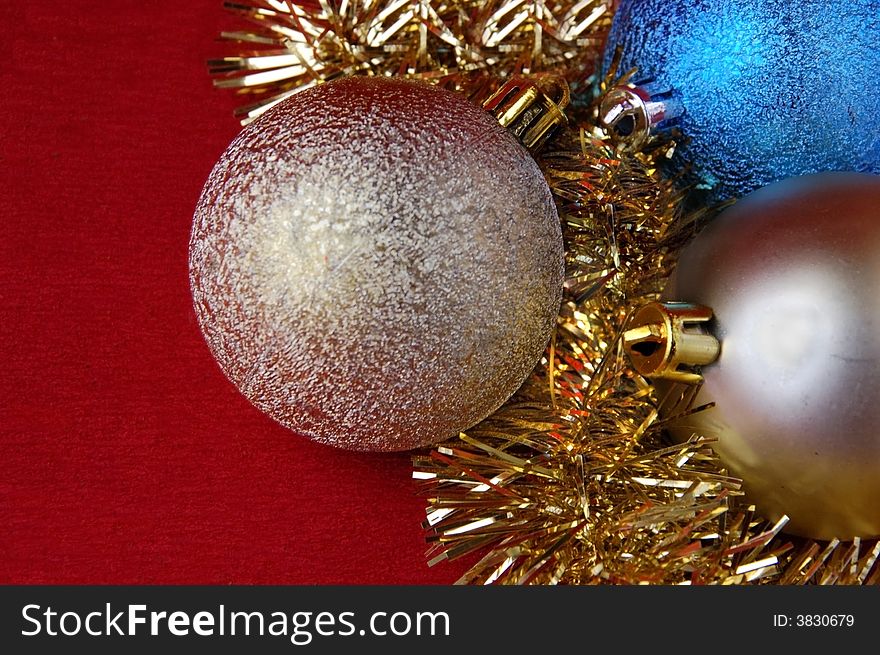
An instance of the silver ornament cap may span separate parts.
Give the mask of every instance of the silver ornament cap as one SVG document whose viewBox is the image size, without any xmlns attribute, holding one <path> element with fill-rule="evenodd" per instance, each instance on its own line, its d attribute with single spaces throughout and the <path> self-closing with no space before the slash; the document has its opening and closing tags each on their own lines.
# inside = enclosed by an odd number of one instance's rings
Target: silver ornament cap
<svg viewBox="0 0 880 655">
<path fill-rule="evenodd" d="M 190 248 L 190 277 L 196 313 L 210 349 L 228 377 L 252 403 L 295 432 L 324 443 L 349 449 L 383 451 L 405 450 L 447 439 L 485 418 L 515 392 L 540 359 L 556 319 L 561 298 L 563 263 L 561 229 L 551 193 L 534 159 L 494 118 L 461 96 L 426 85 L 390 79 L 348 78 L 299 92 L 247 126 L 222 155 L 207 181 L 195 213 Z"/>
</svg>

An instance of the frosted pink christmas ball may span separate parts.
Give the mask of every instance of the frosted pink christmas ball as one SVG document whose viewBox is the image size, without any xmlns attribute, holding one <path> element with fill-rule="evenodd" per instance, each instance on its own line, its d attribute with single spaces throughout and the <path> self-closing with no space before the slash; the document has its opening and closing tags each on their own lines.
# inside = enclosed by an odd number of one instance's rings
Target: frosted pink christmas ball
<svg viewBox="0 0 880 655">
<path fill-rule="evenodd" d="M 514 393 L 541 358 L 559 309 L 563 275 L 563 249 L 558 216 L 544 178 L 530 154 L 487 113 L 456 94 L 419 84 L 387 79 L 349 78 L 299 92 L 246 127 L 219 159 L 206 184 L 196 210 L 190 246 L 190 276 L 195 309 L 209 347 L 227 376 L 252 403 L 292 430 L 322 442 L 349 449 L 385 451 L 404 450 L 444 440 L 484 419 Z"/>
</svg>

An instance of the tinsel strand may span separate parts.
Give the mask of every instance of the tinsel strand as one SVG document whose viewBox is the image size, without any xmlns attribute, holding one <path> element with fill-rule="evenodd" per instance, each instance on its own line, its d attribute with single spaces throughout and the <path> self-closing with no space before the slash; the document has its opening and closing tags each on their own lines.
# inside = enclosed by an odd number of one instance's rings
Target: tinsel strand
<svg viewBox="0 0 880 655">
<path fill-rule="evenodd" d="M 245 124 L 278 102 L 304 88 L 339 77 L 352 74 L 411 77 L 463 92 L 481 102 L 495 89 L 497 80 L 513 75 L 552 72 L 577 89 L 586 85 L 595 63 L 594 55 L 610 25 L 612 0 L 387 0 L 245 0 L 225 2 L 224 6 L 250 24 L 249 29 L 222 33 L 222 39 L 248 49 L 208 62 L 216 86 L 251 95 L 255 101 L 236 111 Z"/>
</svg>

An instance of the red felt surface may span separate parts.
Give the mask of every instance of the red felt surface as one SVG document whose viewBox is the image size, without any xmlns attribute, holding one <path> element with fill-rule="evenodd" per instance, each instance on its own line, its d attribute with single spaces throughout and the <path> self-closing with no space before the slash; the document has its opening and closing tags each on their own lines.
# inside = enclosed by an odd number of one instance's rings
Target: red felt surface
<svg viewBox="0 0 880 655">
<path fill-rule="evenodd" d="M 463 571 L 463 564 L 425 565 L 422 527 L 425 501 L 416 496 L 408 454 L 356 454 L 317 445 L 280 427 L 251 406 L 224 377 L 202 340 L 191 305 L 187 273 L 187 250 L 192 211 L 210 167 L 240 127 L 230 114 L 236 99 L 211 87 L 204 61 L 231 50 L 216 39 L 221 30 L 243 27 L 217 0 L 121 0 L 109 4 L 72 0 L 61 3 L 0 3 L 0 202 L 2 297 L 0 320 L 0 431 L 0 583 L 450 583 Z"/>
</svg>

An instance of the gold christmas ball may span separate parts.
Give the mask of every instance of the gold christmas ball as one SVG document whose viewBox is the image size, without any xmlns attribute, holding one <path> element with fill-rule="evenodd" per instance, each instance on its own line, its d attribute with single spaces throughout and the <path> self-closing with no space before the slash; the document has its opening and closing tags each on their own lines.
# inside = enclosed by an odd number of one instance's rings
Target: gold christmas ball
<svg viewBox="0 0 880 655">
<path fill-rule="evenodd" d="M 348 78 L 296 93 L 245 128 L 222 155 L 208 179 L 195 212 L 190 248 L 190 278 L 196 314 L 210 349 L 227 376 L 252 403 L 291 430 L 324 443 L 355 450 L 397 451 L 445 440 L 485 418 L 513 394 L 541 358 L 559 309 L 563 272 L 561 228 L 551 193 L 534 159 L 491 115 L 456 94 L 417 83 L 377 78 Z"/>
<path fill-rule="evenodd" d="M 694 405 L 713 402 L 717 405 L 674 422 L 672 432 L 682 440 L 696 433 L 718 440 L 713 446 L 732 473 L 742 478 L 747 496 L 768 519 L 791 518 L 785 531 L 820 539 L 880 536 L 880 225 L 880 177 L 855 173 L 825 173 L 786 180 L 763 188 L 726 210 L 685 248 L 665 297 L 711 307 L 715 318 L 710 330 L 722 344 L 718 360 L 702 367 L 703 383 Z M 687 336 L 682 350 L 699 351 L 700 342 Z M 677 408 L 667 408 L 666 416 L 675 416 Z"/>
</svg>

